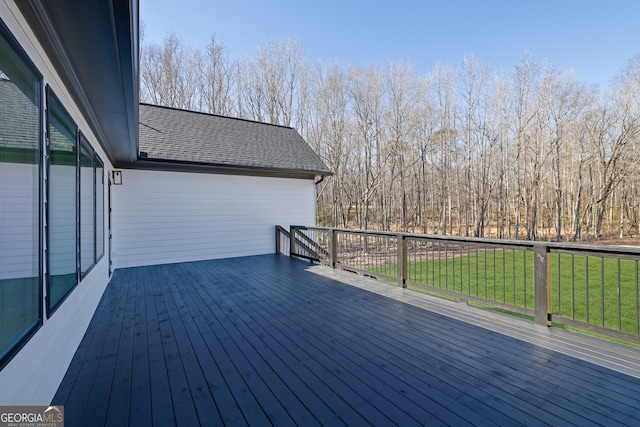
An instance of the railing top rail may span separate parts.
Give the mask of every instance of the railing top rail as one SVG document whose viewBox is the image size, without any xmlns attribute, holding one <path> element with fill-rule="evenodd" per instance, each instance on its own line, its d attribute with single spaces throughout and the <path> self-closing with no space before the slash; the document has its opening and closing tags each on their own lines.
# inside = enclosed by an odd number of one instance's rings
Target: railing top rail
<svg viewBox="0 0 640 427">
<path fill-rule="evenodd" d="M 616 246 L 585 244 L 579 244 L 556 242 L 545 242 L 552 252 L 575 253 L 579 253 L 581 254 L 587 252 L 594 255 L 602 254 L 604 256 L 623 256 L 625 255 L 640 256 L 640 247 L 628 246 Z"/>
<path fill-rule="evenodd" d="M 493 246 L 530 249 L 540 245 L 544 246 L 551 252 L 556 252 L 610 256 L 625 256 L 640 257 L 640 247 L 626 246 L 615 246 L 574 243 L 521 240 L 486 238 L 482 238 L 412 233 L 349 229 L 325 227 L 307 226 L 291 226 L 294 228 L 302 230 L 313 230 L 329 232 L 334 231 L 340 233 L 395 237 L 399 235 L 412 239 L 420 239 L 434 241 L 465 243 L 486 246 Z"/>
<path fill-rule="evenodd" d="M 306 226 L 292 226 L 293 228 L 301 230 L 335 231 L 339 233 L 397 237 L 395 236 L 401 235 L 407 238 L 435 240 L 442 241 L 454 241 L 463 243 L 484 244 L 488 244 L 504 246 L 515 246 L 520 247 L 533 248 L 538 242 L 519 240 L 489 239 L 468 237 L 436 235 L 430 234 L 424 234 L 401 232 L 395 232 L 368 230 L 347 229 L 326 227 Z"/>
<path fill-rule="evenodd" d="M 288 230 L 283 227 L 279 225 L 276 225 L 276 229 L 281 232 L 287 236 L 289 236 L 289 230 Z"/>
<path fill-rule="evenodd" d="M 403 235 L 412 239 L 422 239 L 432 241 L 436 241 L 464 243 L 475 244 L 473 245 L 489 246 L 512 247 L 529 249 L 533 249 L 538 242 L 522 240 L 493 239 L 468 237 L 435 235 L 408 233 L 400 233 Z"/>
</svg>

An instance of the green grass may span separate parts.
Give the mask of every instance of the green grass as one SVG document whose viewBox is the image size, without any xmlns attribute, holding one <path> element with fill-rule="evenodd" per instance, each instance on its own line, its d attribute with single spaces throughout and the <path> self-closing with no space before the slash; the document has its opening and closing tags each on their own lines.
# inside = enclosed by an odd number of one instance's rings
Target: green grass
<svg viewBox="0 0 640 427">
<path fill-rule="evenodd" d="M 465 251 L 463 255 L 457 254 L 454 258 L 450 253 L 446 259 L 443 251 L 441 259 L 432 259 L 413 261 L 408 262 L 406 278 L 410 281 L 489 300 L 501 302 L 519 307 L 534 308 L 533 253 L 519 250 L 488 250 L 469 254 Z M 371 270 L 393 276 L 397 275 L 397 265 L 389 265 Z"/>
<path fill-rule="evenodd" d="M 636 260 L 573 255 L 569 254 L 550 254 L 552 312 L 561 316 L 578 320 L 637 335 L 638 322 L 636 309 L 638 302 L 638 264 Z"/>
<path fill-rule="evenodd" d="M 551 277 L 551 312 L 556 315 L 636 335 L 638 334 L 637 294 L 638 262 L 634 260 L 588 256 L 552 253 L 549 258 Z M 470 250 L 463 249 L 461 254 L 459 246 L 455 256 L 441 252 L 441 260 L 431 254 L 420 259 L 409 258 L 406 277 L 409 281 L 480 298 L 489 301 L 494 301 L 522 308 L 534 309 L 534 268 L 532 251 L 504 249 Z M 392 276 L 397 275 L 397 265 L 385 265 L 371 271 Z"/>
</svg>

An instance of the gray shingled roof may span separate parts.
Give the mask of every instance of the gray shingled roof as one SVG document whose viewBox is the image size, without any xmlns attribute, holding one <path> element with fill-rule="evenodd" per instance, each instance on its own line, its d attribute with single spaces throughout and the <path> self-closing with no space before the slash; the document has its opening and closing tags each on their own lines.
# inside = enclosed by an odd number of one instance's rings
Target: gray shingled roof
<svg viewBox="0 0 640 427">
<path fill-rule="evenodd" d="M 145 104 L 140 104 L 139 115 L 139 151 L 146 154 L 146 160 L 172 161 L 220 166 L 301 171 L 322 174 L 327 174 L 331 172 L 293 127 L 292 128 L 239 119 Z"/>
<path fill-rule="evenodd" d="M 39 136 L 40 131 L 39 118 L 40 113 L 37 105 L 28 97 L 10 80 L 6 78 L 2 78 L 0 73 L 0 117 L 2 117 L 2 123 L 0 127 L 0 147 L 7 149 L 22 149 L 35 150 L 39 148 L 40 141 Z"/>
</svg>

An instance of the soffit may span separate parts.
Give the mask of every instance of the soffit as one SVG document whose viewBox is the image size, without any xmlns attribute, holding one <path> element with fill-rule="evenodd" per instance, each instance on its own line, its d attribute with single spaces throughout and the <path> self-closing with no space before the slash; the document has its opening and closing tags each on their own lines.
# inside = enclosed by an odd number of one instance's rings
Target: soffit
<svg viewBox="0 0 640 427">
<path fill-rule="evenodd" d="M 59 0 L 50 1 L 24 0 L 17 4 L 70 91 L 112 163 L 136 161 L 138 137 L 138 89 L 139 85 L 138 36 L 138 0 L 107 0 L 93 1 Z"/>
</svg>

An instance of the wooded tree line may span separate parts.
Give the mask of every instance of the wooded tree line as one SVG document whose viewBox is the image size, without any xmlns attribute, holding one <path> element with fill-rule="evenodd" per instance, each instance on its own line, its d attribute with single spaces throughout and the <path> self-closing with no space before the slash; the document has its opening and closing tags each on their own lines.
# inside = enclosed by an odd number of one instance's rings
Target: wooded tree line
<svg viewBox="0 0 640 427">
<path fill-rule="evenodd" d="M 317 198 L 318 224 L 331 226 L 512 239 L 575 240 L 606 236 L 622 237 L 640 235 L 640 54 L 633 56 L 606 90 L 579 82 L 571 71 L 561 71 L 525 53 L 519 63 L 502 72 L 469 54 L 457 67 L 438 63 L 427 75 L 417 75 L 410 64 L 398 63 L 368 68 L 309 62 L 299 41 L 292 39 L 264 43 L 257 52 L 231 60 L 226 46 L 214 37 L 203 49 L 186 46 L 177 34 L 169 33 L 162 44 L 143 42 L 141 49 L 141 99 L 145 102 L 295 127 L 335 173 L 318 185 Z"/>
</svg>

